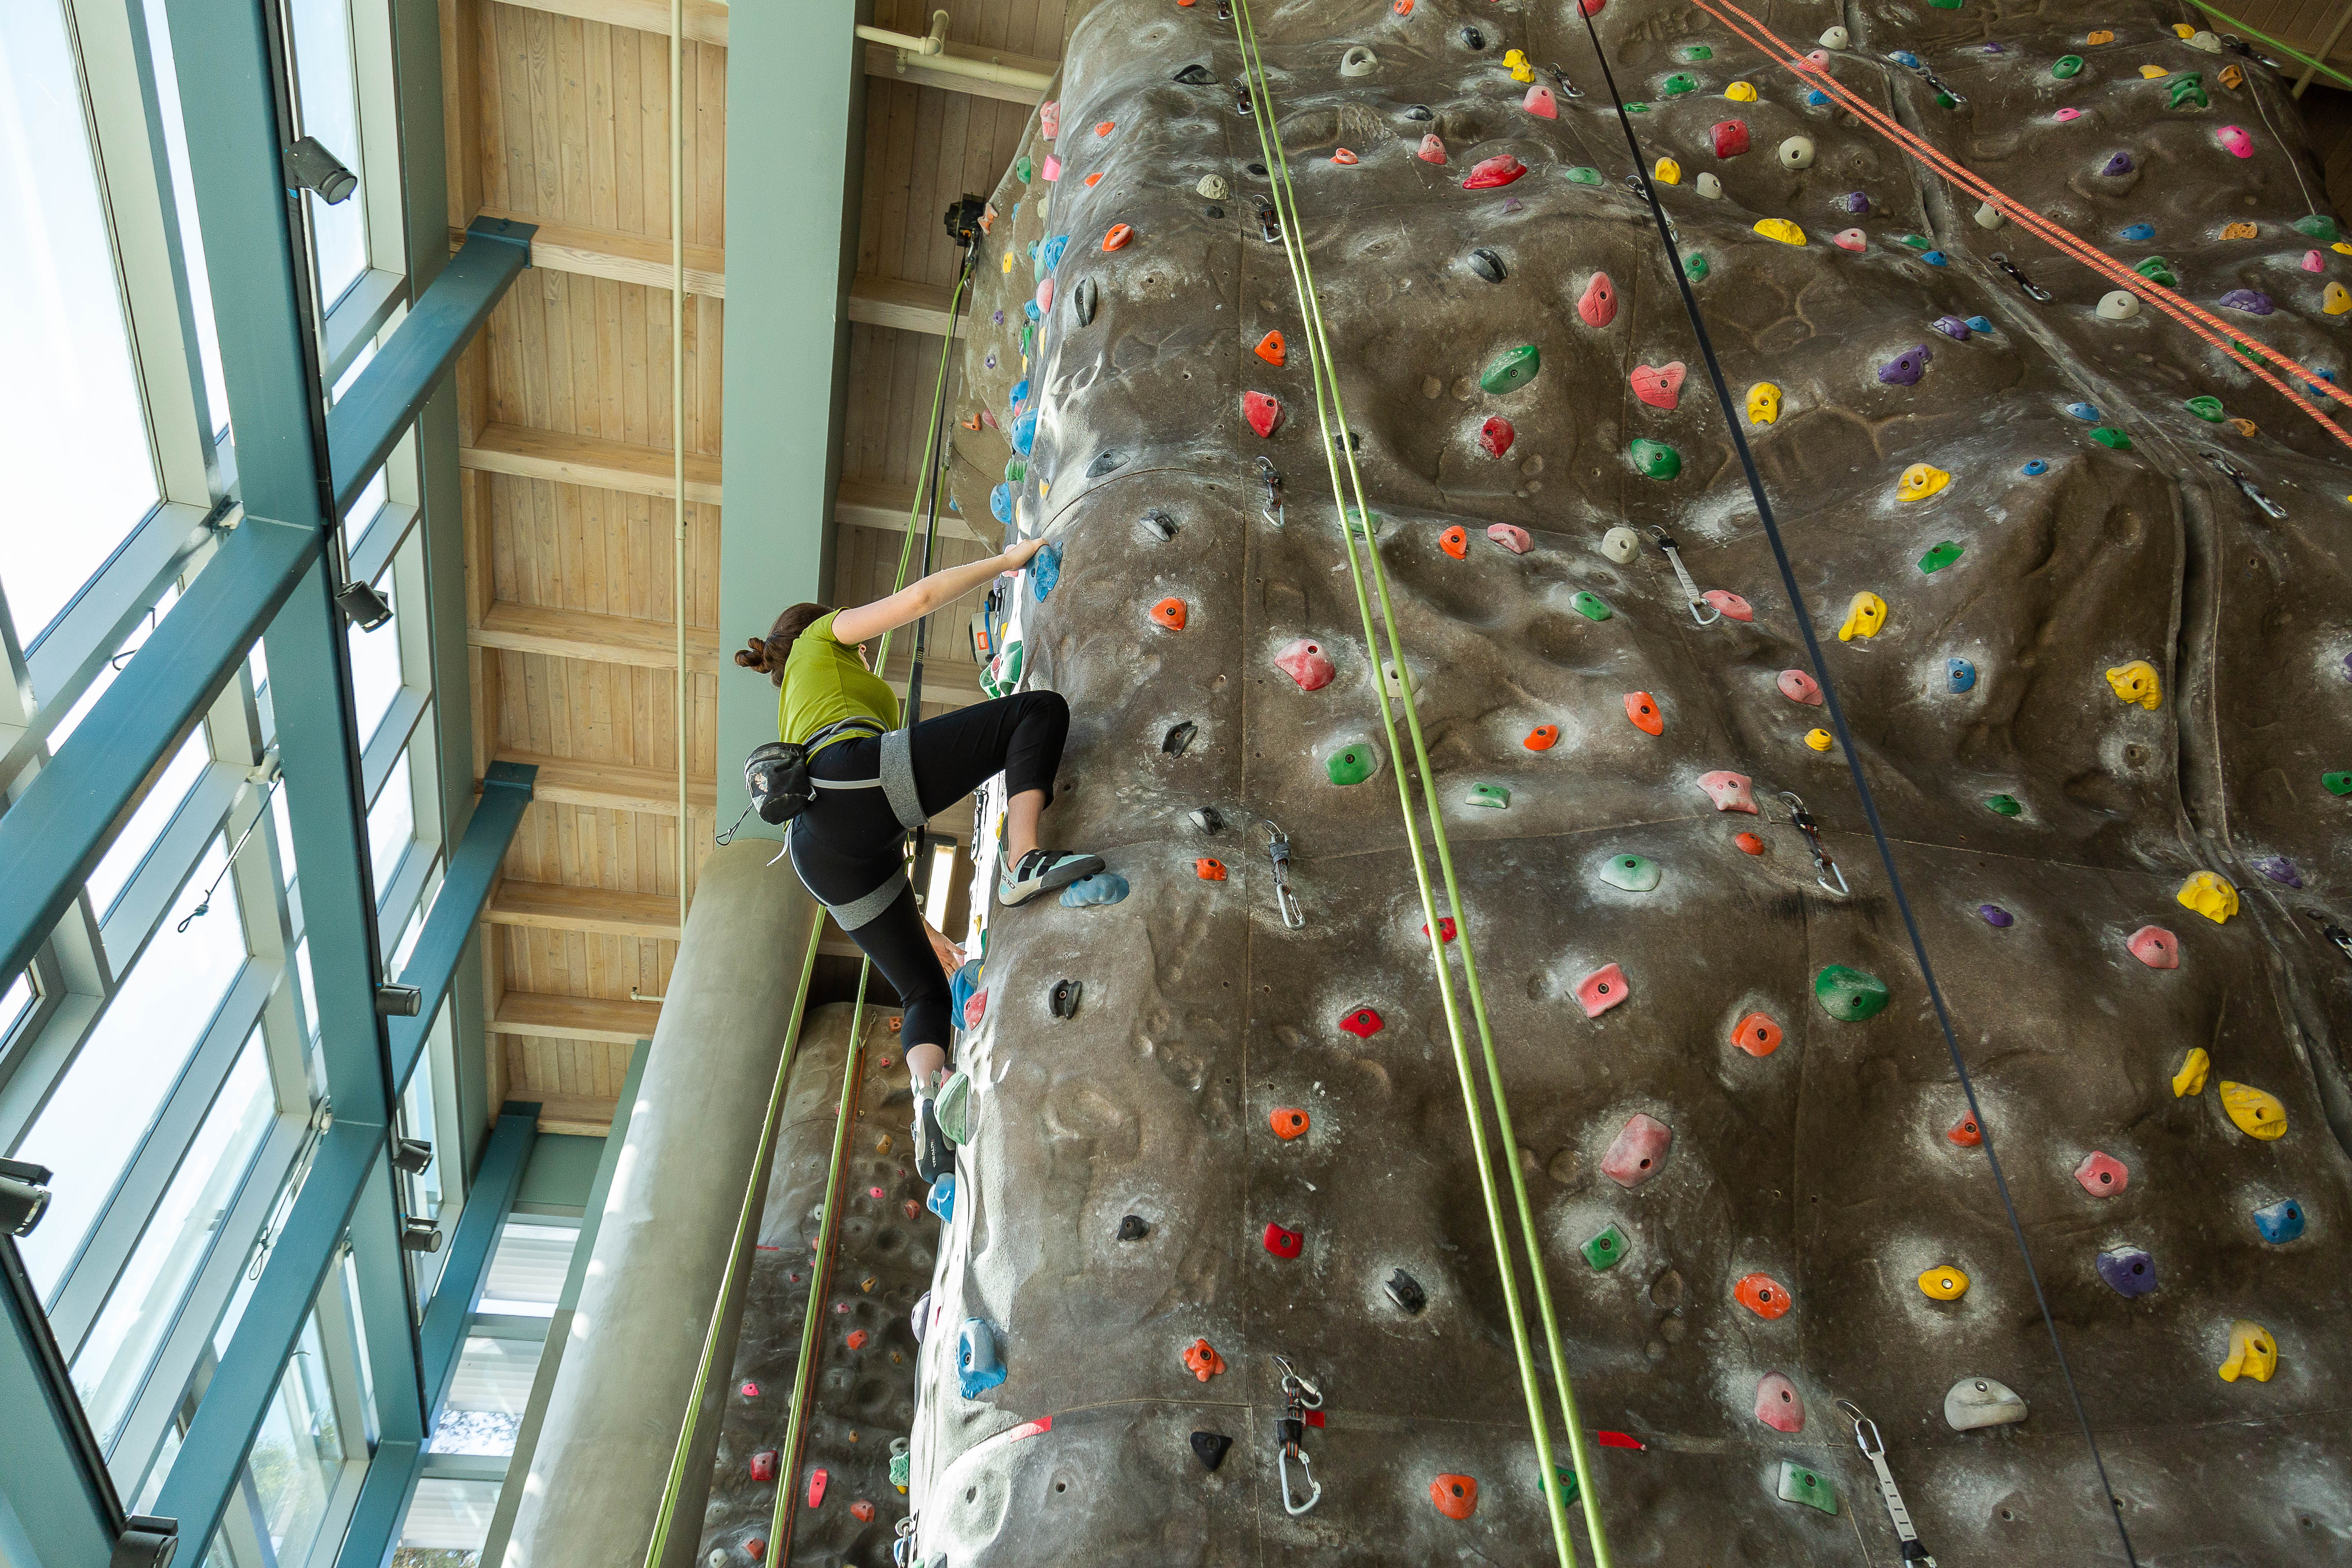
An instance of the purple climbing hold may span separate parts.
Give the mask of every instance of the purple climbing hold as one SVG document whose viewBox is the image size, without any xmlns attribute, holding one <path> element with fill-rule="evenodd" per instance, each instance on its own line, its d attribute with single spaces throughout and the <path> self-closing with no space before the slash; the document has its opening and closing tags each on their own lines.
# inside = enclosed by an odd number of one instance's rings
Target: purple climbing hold
<svg viewBox="0 0 2352 1568">
<path fill-rule="evenodd" d="M 2102 176 L 2114 177 L 2133 173 L 2135 163 L 2127 153 L 2118 152 L 2112 155 L 2100 171 Z"/>
<path fill-rule="evenodd" d="M 2271 299 L 2261 291 L 2245 289 L 2229 290 L 2220 298 L 2219 303 L 2221 307 L 2237 310 L 2257 316 L 2267 316 L 2274 312 L 2274 305 Z"/>
<path fill-rule="evenodd" d="M 1916 384 L 1921 379 L 1926 363 L 1931 358 L 1931 351 L 1924 344 L 1915 346 L 1879 368 L 1876 378 L 1883 384 L 1908 386 Z"/>
<path fill-rule="evenodd" d="M 2293 864 L 2284 857 L 2269 857 L 2253 861 L 2254 868 L 2268 879 L 2290 888 L 2300 889 L 2305 884 Z"/>
<path fill-rule="evenodd" d="M 2014 924 L 2014 917 L 2008 911 L 1998 905 L 1988 903 L 1979 905 L 1978 911 L 1988 925 L 1999 929 L 2005 929 Z"/>
<path fill-rule="evenodd" d="M 1838 205 L 1847 213 L 1859 216 L 1868 214 L 1872 208 L 1866 192 L 1853 191 L 1840 198 Z"/>
<path fill-rule="evenodd" d="M 1638 1112 L 1628 1120 L 1601 1162 L 1601 1173 L 1626 1188 L 1636 1186 L 1657 1173 L 1664 1164 L 1673 1137 L 1669 1127 L 1646 1114 Z"/>
<path fill-rule="evenodd" d="M 2143 1248 L 2124 1245 L 2101 1253 L 2096 1259 L 2096 1268 L 2103 1280 L 2126 1299 L 2133 1299 L 2157 1290 L 2158 1283 L 2152 1256 Z"/>
<path fill-rule="evenodd" d="M 1967 342 L 1972 333 L 1968 321 L 1955 316 L 1946 315 L 1936 320 L 1933 324 L 1936 329 L 1957 341 Z"/>
</svg>

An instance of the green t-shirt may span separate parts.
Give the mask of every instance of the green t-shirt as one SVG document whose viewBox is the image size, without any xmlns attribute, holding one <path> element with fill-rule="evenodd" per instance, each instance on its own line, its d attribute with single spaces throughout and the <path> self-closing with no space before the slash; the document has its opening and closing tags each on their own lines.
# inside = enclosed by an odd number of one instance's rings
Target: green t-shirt
<svg viewBox="0 0 2352 1568">
<path fill-rule="evenodd" d="M 797 744 L 832 724 L 849 718 L 867 717 L 887 730 L 898 727 L 898 703 L 888 685 L 864 666 L 855 645 L 844 645 L 833 636 L 836 610 L 813 623 L 791 644 L 779 700 L 780 740 Z"/>
</svg>

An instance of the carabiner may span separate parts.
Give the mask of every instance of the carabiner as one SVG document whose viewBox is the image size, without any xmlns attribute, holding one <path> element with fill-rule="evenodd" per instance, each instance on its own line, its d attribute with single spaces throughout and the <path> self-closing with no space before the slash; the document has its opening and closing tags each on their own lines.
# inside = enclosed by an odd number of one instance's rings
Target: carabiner
<svg viewBox="0 0 2352 1568">
<path fill-rule="evenodd" d="M 891 1548 L 892 1562 L 899 1568 L 913 1568 L 913 1556 L 916 1550 L 915 1534 L 915 1516 L 911 1512 L 898 1521 Z"/>
<path fill-rule="evenodd" d="M 1269 244 L 1281 244 L 1283 237 L 1277 210 L 1269 198 L 1263 195 L 1253 193 L 1263 239 Z"/>
<path fill-rule="evenodd" d="M 1833 896 L 1843 898 L 1850 895 L 1851 890 L 1843 873 L 1826 849 L 1820 837 L 1818 824 L 1794 792 L 1782 791 L 1780 797 L 1790 806 L 1792 823 L 1807 838 L 1816 867 L 1818 886 Z M 1829 879 L 1833 876 L 1836 879 L 1833 885 Z"/>
<path fill-rule="evenodd" d="M 1884 1440 L 1875 1426 L 1851 1402 L 1841 1398 L 1835 1402 L 1837 1409 L 1853 1423 L 1856 1447 L 1870 1462 L 1875 1473 L 1882 1497 L 1901 1545 L 1900 1559 L 1906 1567 L 1937 1568 L 1936 1562 L 1921 1541 L 1885 1460 Z"/>
<path fill-rule="evenodd" d="M 1267 851 L 1273 865 L 1274 882 L 1277 907 L 1286 927 L 1294 931 L 1304 927 L 1303 912 L 1289 888 L 1288 874 L 1290 849 L 1288 837 L 1271 819 L 1260 819 L 1267 834 Z"/>
<path fill-rule="evenodd" d="M 1309 1489 L 1304 1502 L 1294 1501 L 1291 1486 L 1287 1473 L 1287 1464 L 1296 1446 L 1286 1444 L 1277 1454 L 1278 1469 L 1280 1474 L 1284 1505 L 1287 1513 L 1294 1517 L 1302 1516 L 1312 1510 L 1319 1500 L 1320 1488 L 1312 1477 L 1309 1457 L 1301 1449 L 1295 1450 Z"/>
<path fill-rule="evenodd" d="M 1283 1372 L 1282 1389 L 1286 1400 L 1292 1400 L 1309 1409 L 1321 1408 L 1325 1399 L 1318 1388 L 1296 1372 L 1287 1357 L 1277 1352 L 1274 1356 Z"/>
<path fill-rule="evenodd" d="M 1265 488 L 1266 499 L 1262 510 L 1262 517 L 1274 526 L 1282 527 L 1286 521 L 1286 508 L 1283 497 L 1284 475 L 1261 453 L 1255 459 L 1259 476 Z"/>
<path fill-rule="evenodd" d="M 1548 66 L 1547 70 L 1554 79 L 1559 95 L 1570 99 L 1579 99 L 1585 95 L 1582 89 L 1575 88 L 1560 66 L 1556 62 Z"/>
<path fill-rule="evenodd" d="M 1670 563 L 1685 596 L 1687 605 L 1695 621 L 1700 626 L 1710 626 L 1722 619 L 1721 612 L 1706 605 L 1680 555 L 1677 543 L 1661 526 L 1652 525 L 1652 531 L 1656 542 Z M 1701 614 L 1706 609 L 1712 614 Z"/>
<path fill-rule="evenodd" d="M 2051 292 L 2033 284 L 2028 277 L 2003 254 L 1996 252 L 1990 255 L 1989 259 L 2012 278 L 2028 298 L 2039 303 L 2050 302 L 2055 298 Z"/>
<path fill-rule="evenodd" d="M 2223 453 L 2207 448 L 2200 454 L 2225 477 L 2231 479 L 2242 493 L 2267 515 L 2275 520 L 2285 520 L 2289 515 L 2284 508 L 2268 497 L 2247 473 L 2237 468 Z"/>
<path fill-rule="evenodd" d="M 2352 932 L 2336 921 L 2324 910 L 2307 908 L 2303 912 L 2320 926 L 2322 935 L 2339 949 L 2348 959 L 2352 959 Z"/>
</svg>

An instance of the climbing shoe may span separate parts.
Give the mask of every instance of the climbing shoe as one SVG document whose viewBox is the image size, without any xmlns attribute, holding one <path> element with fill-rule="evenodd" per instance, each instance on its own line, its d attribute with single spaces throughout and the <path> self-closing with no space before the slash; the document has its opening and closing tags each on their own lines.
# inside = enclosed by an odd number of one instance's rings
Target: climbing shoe
<svg viewBox="0 0 2352 1568">
<path fill-rule="evenodd" d="M 1104 861 L 1097 856 L 1038 849 L 1008 865 L 1000 878 L 998 891 L 999 902 L 1007 907 L 1018 906 L 1041 894 L 1055 891 L 1104 868 Z"/>
<path fill-rule="evenodd" d="M 935 1183 L 939 1176 L 952 1170 L 953 1154 L 940 1129 L 932 1097 L 919 1094 L 915 1100 L 913 1128 L 914 1163 L 918 1177 L 927 1184 Z"/>
</svg>

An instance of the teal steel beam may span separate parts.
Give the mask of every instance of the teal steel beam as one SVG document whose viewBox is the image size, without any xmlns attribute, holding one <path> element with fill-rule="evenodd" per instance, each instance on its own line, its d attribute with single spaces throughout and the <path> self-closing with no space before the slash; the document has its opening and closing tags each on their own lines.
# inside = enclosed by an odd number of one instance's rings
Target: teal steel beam
<svg viewBox="0 0 2352 1568">
<path fill-rule="evenodd" d="M 514 279 L 528 267 L 534 224 L 477 217 L 460 250 L 413 305 L 390 339 L 333 406 L 327 420 L 338 515 L 351 505 L 411 425 Z"/>
<path fill-rule="evenodd" d="M 417 986 L 424 994 L 419 1015 L 393 1020 L 389 1037 L 394 1093 L 403 1092 L 424 1050 L 433 1020 L 448 991 L 509 843 L 533 795 L 537 765 L 493 763 L 483 779 L 483 793 L 447 865 L 431 912 L 400 978 L 402 984 Z M 475 912 L 461 924 L 438 919 L 445 905 Z"/>
<path fill-rule="evenodd" d="M 0 1563 L 25 1568 L 106 1568 L 122 1525 L 122 1509 L 85 1421 L 36 1295 L 22 1268 L 14 1240 L 0 1237 L 0 1298 L 5 1299 L 7 1331 L 0 1337 L 0 1478 L 5 1480 L 5 1495 L 0 1495 Z"/>
</svg>

